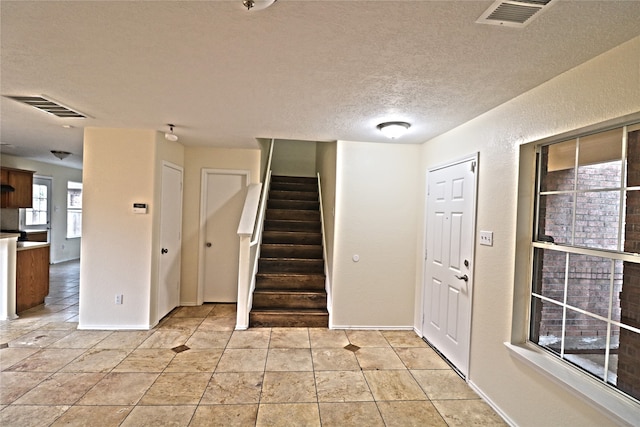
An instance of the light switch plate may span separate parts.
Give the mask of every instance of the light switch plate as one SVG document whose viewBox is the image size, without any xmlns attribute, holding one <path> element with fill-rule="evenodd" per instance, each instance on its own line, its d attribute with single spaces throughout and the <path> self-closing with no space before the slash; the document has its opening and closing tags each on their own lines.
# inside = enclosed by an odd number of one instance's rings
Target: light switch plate
<svg viewBox="0 0 640 427">
<path fill-rule="evenodd" d="M 491 231 L 480 231 L 480 245 L 491 246 L 493 246 L 493 232 Z"/>
</svg>

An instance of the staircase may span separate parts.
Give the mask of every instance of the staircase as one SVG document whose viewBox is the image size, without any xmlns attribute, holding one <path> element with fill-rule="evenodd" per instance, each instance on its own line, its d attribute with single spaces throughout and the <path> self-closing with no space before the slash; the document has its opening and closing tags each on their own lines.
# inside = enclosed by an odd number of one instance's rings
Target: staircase
<svg viewBox="0 0 640 427">
<path fill-rule="evenodd" d="M 318 186 L 316 178 L 272 176 L 265 218 L 260 256 L 252 307 L 249 317 L 249 327 L 328 327 L 327 296 L 325 290 L 325 280 L 320 213 L 319 209 Z"/>
</svg>

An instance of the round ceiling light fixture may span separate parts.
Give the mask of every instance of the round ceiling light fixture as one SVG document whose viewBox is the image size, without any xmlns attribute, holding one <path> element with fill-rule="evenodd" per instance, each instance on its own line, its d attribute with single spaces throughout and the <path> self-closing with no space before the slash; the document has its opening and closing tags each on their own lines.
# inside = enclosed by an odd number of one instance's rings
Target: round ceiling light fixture
<svg viewBox="0 0 640 427">
<path fill-rule="evenodd" d="M 61 160 L 63 160 L 72 154 L 72 153 L 64 151 L 56 150 L 51 150 L 51 153 L 56 157 Z"/>
<path fill-rule="evenodd" d="M 172 124 L 168 124 L 170 131 L 165 133 L 165 139 L 169 141 L 175 142 L 178 140 L 178 136 L 175 134 L 174 133 L 174 125 Z"/>
<path fill-rule="evenodd" d="M 245 8 L 249 11 L 256 11 L 265 9 L 270 6 L 274 4 L 277 0 L 242 0 L 242 3 Z"/>
<path fill-rule="evenodd" d="M 400 121 L 394 121 L 388 122 L 380 123 L 377 127 L 384 135 L 391 139 L 395 139 L 402 136 L 407 132 L 411 125 L 409 123 Z"/>
</svg>

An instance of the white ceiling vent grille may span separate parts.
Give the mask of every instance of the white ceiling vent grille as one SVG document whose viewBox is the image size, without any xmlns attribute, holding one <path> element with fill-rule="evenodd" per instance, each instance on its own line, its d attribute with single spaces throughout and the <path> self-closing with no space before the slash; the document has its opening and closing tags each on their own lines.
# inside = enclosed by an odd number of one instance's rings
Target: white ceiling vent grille
<svg viewBox="0 0 640 427">
<path fill-rule="evenodd" d="M 8 98 L 24 103 L 47 113 L 63 118 L 86 118 L 87 115 L 71 109 L 60 104 L 50 99 L 45 98 L 41 96 L 5 96 Z"/>
<path fill-rule="evenodd" d="M 484 24 L 498 25 L 511 27 L 522 28 L 529 24 L 535 16 L 537 18 L 540 14 L 551 6 L 557 0 L 497 0 L 487 11 L 486 10 L 476 22 Z"/>
</svg>

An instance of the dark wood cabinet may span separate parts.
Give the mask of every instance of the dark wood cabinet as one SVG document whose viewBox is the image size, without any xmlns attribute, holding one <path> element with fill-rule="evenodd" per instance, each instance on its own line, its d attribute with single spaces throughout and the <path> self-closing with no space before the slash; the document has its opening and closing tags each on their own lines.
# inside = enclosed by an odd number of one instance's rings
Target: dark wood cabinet
<svg viewBox="0 0 640 427">
<path fill-rule="evenodd" d="M 0 198 L 0 207 L 5 208 L 28 208 L 32 207 L 33 191 L 33 176 L 34 172 L 25 170 L 9 168 L 0 168 L 0 180 L 1 184 L 11 186 L 14 191 L 7 191 L 3 188 Z"/>
<path fill-rule="evenodd" d="M 46 245 L 38 247 L 18 250 L 16 255 L 16 312 L 19 313 L 33 307 L 43 304 L 45 298 L 49 292 L 49 245 Z"/>
<path fill-rule="evenodd" d="M 48 231 L 44 230 L 40 231 L 27 231 L 26 234 L 26 241 L 35 242 L 47 242 L 48 240 Z"/>
</svg>

